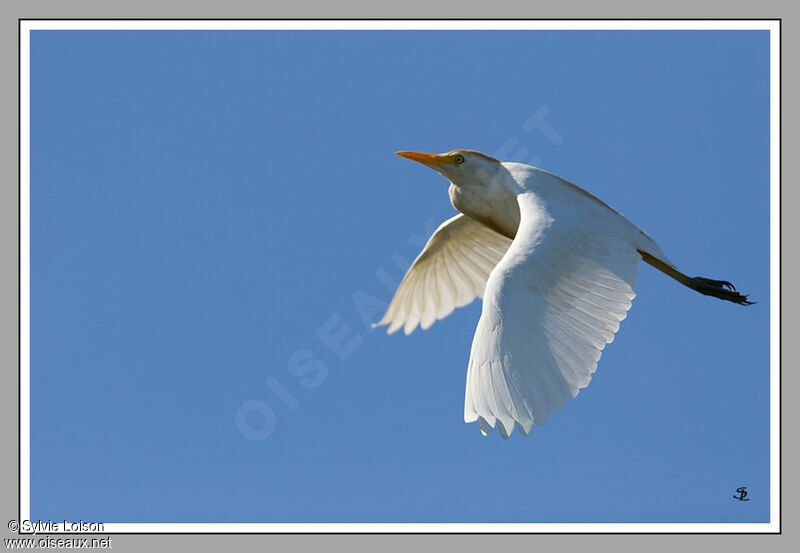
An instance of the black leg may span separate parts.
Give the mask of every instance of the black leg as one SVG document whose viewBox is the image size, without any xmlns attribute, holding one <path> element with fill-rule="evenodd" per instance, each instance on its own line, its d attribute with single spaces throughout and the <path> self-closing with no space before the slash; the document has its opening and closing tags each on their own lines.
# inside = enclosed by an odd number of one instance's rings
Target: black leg
<svg viewBox="0 0 800 553">
<path fill-rule="evenodd" d="M 748 295 L 740 294 L 731 283 L 727 281 L 714 280 L 701 277 L 695 277 L 689 279 L 686 285 L 702 294 L 712 296 L 742 305 L 750 305 L 756 302 L 747 301 Z"/>
</svg>

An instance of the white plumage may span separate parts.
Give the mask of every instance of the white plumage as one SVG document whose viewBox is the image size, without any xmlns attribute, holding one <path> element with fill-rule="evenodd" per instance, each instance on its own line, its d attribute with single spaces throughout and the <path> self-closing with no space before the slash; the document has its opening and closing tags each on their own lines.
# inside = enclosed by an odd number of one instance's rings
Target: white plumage
<svg viewBox="0 0 800 553">
<path fill-rule="evenodd" d="M 456 308 L 466 305 L 482 295 L 489 275 L 508 249 L 512 240 L 459 213 L 440 225 L 429 240 L 406 274 L 382 320 L 378 324 L 389 324 L 388 332 L 392 334 L 403 325 L 405 334 L 410 334 L 419 324 L 423 330 L 429 328 L 434 321 L 446 317 Z"/>
<path fill-rule="evenodd" d="M 436 169 L 451 181 L 450 196 L 455 207 L 464 213 L 445 221 L 435 232 L 402 281 L 381 323 L 389 325 L 389 334 L 402 327 L 407 335 L 419 325 L 424 329 L 480 295 L 484 303 L 472 345 L 467 374 L 464 415 L 465 422 L 478 421 L 484 435 L 496 427 L 506 439 L 516 426 L 525 435 L 589 384 L 605 345 L 611 342 L 633 301 L 638 262 L 643 259 L 668 275 L 702 293 L 742 304 L 750 303 L 727 282 L 688 277 L 677 271 L 650 237 L 617 212 L 587 192 L 557 176 L 525 164 L 502 162 L 468 149 L 437 155 L 403 151 L 398 154 Z"/>
</svg>

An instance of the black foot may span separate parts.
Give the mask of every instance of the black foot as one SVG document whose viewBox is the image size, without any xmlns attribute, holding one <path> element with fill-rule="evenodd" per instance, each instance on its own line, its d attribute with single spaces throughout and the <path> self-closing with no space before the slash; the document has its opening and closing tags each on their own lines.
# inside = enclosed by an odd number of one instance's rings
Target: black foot
<svg viewBox="0 0 800 553">
<path fill-rule="evenodd" d="M 751 305 L 755 303 L 747 300 L 748 296 L 737 292 L 733 284 L 727 281 L 723 281 L 708 279 L 701 277 L 695 277 L 690 279 L 688 285 L 693 289 L 705 295 L 710 295 L 718 298 L 736 303 L 740 305 Z"/>
</svg>

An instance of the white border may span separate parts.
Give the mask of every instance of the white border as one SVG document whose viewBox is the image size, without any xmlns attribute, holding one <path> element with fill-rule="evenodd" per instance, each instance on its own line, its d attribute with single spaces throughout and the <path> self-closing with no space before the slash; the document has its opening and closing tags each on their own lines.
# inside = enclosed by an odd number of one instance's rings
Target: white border
<svg viewBox="0 0 800 553">
<path fill-rule="evenodd" d="M 743 20 L 737 21 L 673 20 L 638 21 L 618 20 L 459 20 L 254 20 L 186 20 L 182 21 L 160 20 L 125 20 L 103 21 L 79 20 L 36 20 L 22 22 L 24 30 L 220 30 L 773 30 L 778 31 L 778 23 L 774 21 Z"/>
<path fill-rule="evenodd" d="M 29 33 L 24 30 L 24 23 L 20 28 L 20 75 L 20 96 L 19 100 L 20 118 L 20 142 L 19 146 L 20 164 L 19 216 L 20 232 L 19 236 L 20 242 L 19 256 L 20 268 L 20 336 L 20 390 L 19 394 L 20 408 L 20 481 L 19 486 L 20 520 L 28 519 L 30 511 L 30 171 L 30 50 Z"/>
<path fill-rule="evenodd" d="M 780 349 L 780 277 L 779 266 L 780 244 L 780 25 L 778 21 L 741 20 L 723 21 L 664 20 L 648 21 L 539 20 L 535 21 L 504 20 L 500 21 L 332 20 L 220 20 L 174 21 L 144 20 L 87 21 L 27 20 L 20 24 L 20 302 L 20 449 L 20 521 L 30 518 L 30 171 L 30 133 L 30 31 L 37 30 L 765 30 L 770 31 L 770 310 L 770 498 L 770 523 L 614 523 L 604 524 L 562 523 L 510 523 L 506 524 L 468 523 L 350 523 L 334 524 L 300 523 L 106 523 L 104 533 L 270 533 L 282 532 L 313 533 L 383 532 L 400 533 L 425 532 L 461 533 L 529 532 L 536 533 L 772 533 L 780 532 Z"/>
</svg>

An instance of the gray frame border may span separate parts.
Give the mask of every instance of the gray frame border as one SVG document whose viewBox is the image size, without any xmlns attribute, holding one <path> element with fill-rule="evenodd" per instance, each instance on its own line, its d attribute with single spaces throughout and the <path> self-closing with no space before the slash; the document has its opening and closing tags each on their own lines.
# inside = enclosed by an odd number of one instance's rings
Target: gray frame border
<svg viewBox="0 0 800 553">
<path fill-rule="evenodd" d="M 20 2 L 10 2 L 2 11 L 13 11 L 16 15 L 15 26 L 19 26 L 19 18 L 32 19 L 42 18 L 47 19 L 126 19 L 204 19 L 279 19 L 283 18 L 290 19 L 300 19 L 311 18 L 306 14 L 295 14 L 297 17 L 269 17 L 273 14 L 263 13 L 267 10 L 257 4 L 251 4 L 249 10 L 246 9 L 244 14 L 241 5 L 232 5 L 229 11 L 236 11 L 236 17 L 217 17 L 219 13 L 211 13 L 206 9 L 202 15 L 197 13 L 190 17 L 188 13 L 193 11 L 196 12 L 201 10 L 195 9 L 191 9 L 188 7 L 197 8 L 194 3 L 184 2 L 183 8 L 178 10 L 177 18 L 173 6 L 179 2 L 173 2 L 168 6 L 163 6 L 163 3 L 150 2 L 151 10 L 157 6 L 159 11 L 166 12 L 170 10 L 171 14 L 164 13 L 163 16 L 155 17 L 146 17 L 142 16 L 138 13 L 134 14 L 128 13 L 127 16 L 122 13 L 116 16 L 107 12 L 112 11 L 112 7 L 106 5 L 101 2 L 74 2 L 71 4 L 83 4 L 83 6 L 70 6 L 70 10 L 74 9 L 73 13 L 66 17 L 60 17 L 56 14 L 64 14 L 65 8 L 63 5 L 47 6 L 51 2 L 39 2 L 35 9 L 25 5 L 23 10 Z M 17 231 L 13 232 L 3 233 L 3 237 L 0 241 L 0 245 L 4 248 L 8 247 L 9 257 L 13 257 L 13 243 L 17 242 L 17 253 L 16 262 L 8 264 L 5 267 L 12 267 L 17 274 L 16 280 L 11 270 L 1 272 L 11 277 L 10 282 L 11 286 L 3 286 L 7 290 L 12 290 L 16 284 L 17 293 L 16 293 L 17 312 L 13 308 L 13 295 L 8 298 L 6 293 L 1 296 L 2 306 L 6 308 L 2 311 L 8 315 L 2 318 L 5 332 L 0 333 L 4 340 L 11 338 L 3 349 L 1 350 L 5 352 L 11 352 L 16 349 L 17 354 L 15 358 L 11 357 L 9 365 L 19 367 L 19 335 L 18 331 L 19 315 L 19 282 L 18 278 L 19 262 L 19 258 L 18 211 L 16 217 L 8 216 L 1 219 Z M 8 416 L 4 417 L 5 424 L 3 426 L 3 431 L 6 436 L 17 434 L 17 447 L 19 443 L 18 416 L 19 395 L 18 397 L 19 384 L 18 380 L 10 382 L 11 386 L 4 386 L 0 402 L 4 407 Z M 19 126 L 16 128 L 10 123 L 4 126 L 6 131 L 3 135 L 6 141 L 6 148 L 3 149 L 4 154 L 10 158 L 4 166 L 9 167 L 14 167 L 13 159 L 17 159 L 17 173 L 14 178 L 9 180 L 19 183 L 18 147 L 18 139 Z M 722 9 L 722 3 L 715 12 L 719 15 L 708 17 L 673 17 L 675 16 L 663 17 L 667 19 L 777 19 L 781 20 L 784 18 L 770 17 L 768 18 L 748 17 L 752 12 L 749 6 L 745 8 L 749 13 L 743 13 L 738 17 L 725 17 L 720 13 L 733 11 L 731 4 Z M 0 487 L 0 495 L 5 498 L 10 499 L 17 498 L 16 504 L 13 509 L 5 511 L 11 515 L 8 520 L 17 516 L 19 504 L 18 490 L 15 485 L 15 481 L 10 483 L 3 479 L 3 483 Z M 712 535 L 721 538 L 733 538 L 731 539 L 719 540 L 729 542 L 725 545 L 735 549 L 737 544 L 740 546 L 746 542 L 750 542 L 751 537 L 740 534 L 714 534 Z M 515 16 L 510 14 L 506 15 L 507 10 L 504 10 L 502 19 L 552 19 L 571 18 L 564 15 L 551 15 L 547 16 L 543 13 L 535 14 L 539 17 L 531 17 L 532 13 L 526 17 L 521 14 Z M 445 8 L 443 14 L 439 17 L 435 17 L 431 16 L 431 19 L 441 18 L 448 19 L 489 19 L 498 18 L 496 13 L 490 16 L 483 17 L 479 14 L 472 17 L 467 17 L 467 13 L 459 14 L 459 18 L 455 16 Z M 789 37 L 784 37 L 785 30 L 785 26 L 781 25 L 782 35 L 781 48 L 782 52 L 781 59 L 781 67 L 782 71 L 781 80 L 781 100 L 783 97 L 783 90 L 786 86 L 786 82 L 784 78 L 785 65 L 783 63 L 783 57 L 786 51 L 783 47 L 785 43 L 789 41 Z M 16 58 L 17 63 L 9 64 L 8 71 L 12 73 L 14 64 L 17 66 L 17 76 L 19 76 L 18 55 L 18 43 L 16 48 L 6 48 L 4 56 L 6 62 Z M 783 514 L 786 510 L 788 501 L 784 499 L 794 497 L 788 494 L 787 483 L 784 479 L 785 475 L 782 474 L 781 515 L 781 523 L 783 522 Z M 305 535 L 309 540 L 303 540 L 311 546 L 319 546 L 328 543 L 329 538 L 324 535 Z M 225 535 L 228 537 L 219 536 L 215 537 L 211 536 L 196 536 L 202 538 L 202 541 L 215 547 L 225 543 L 220 540 L 230 539 L 236 536 Z M 145 534 L 114 534 L 114 536 L 130 536 L 137 539 L 129 541 L 125 539 L 125 546 L 132 545 L 136 542 L 141 546 L 145 543 L 155 543 L 149 540 L 141 541 L 137 538 L 146 538 L 151 535 Z M 10 193 L 7 201 L 0 202 L 2 208 L 9 209 L 18 208 L 19 196 L 17 187 L 17 194 Z M 485 545 L 485 541 L 489 536 L 476 535 L 474 536 L 464 536 L 465 540 L 468 544 L 481 547 Z M 579 535 L 571 534 L 560 535 L 575 538 L 574 542 L 577 547 L 582 543 L 588 547 L 589 543 L 585 538 L 592 538 L 598 534 L 583 534 Z M 3 456 L 5 461 L 12 461 L 11 466 L 4 466 L 5 470 L 2 472 L 7 475 L 16 473 L 18 476 L 18 469 L 17 462 L 10 456 Z M 363 537 L 370 539 L 358 540 L 363 544 L 369 547 L 373 547 L 384 540 L 377 539 L 384 536 L 371 535 Z M 406 539 L 405 548 L 414 543 L 418 543 L 423 536 L 407 535 L 405 536 L 399 536 L 398 543 Z M 783 447 L 785 436 L 783 430 L 783 426 L 781 423 L 781 468 L 786 460 L 784 456 L 790 453 Z M 643 535 L 639 534 L 639 539 L 631 540 L 626 540 L 627 546 L 632 546 L 638 548 L 645 544 L 640 540 L 652 535 Z M 12 93 L 10 100 L 6 99 L 5 105 L 9 106 L 14 104 L 13 100 L 17 100 L 17 124 L 19 125 L 19 99 L 17 93 Z M 639 17 L 612 17 L 606 16 L 599 19 L 647 19 L 654 18 L 643 15 Z M 18 41 L 18 33 L 4 33 L 4 35 L 9 42 L 12 40 Z M 340 11 L 334 19 L 355 19 L 364 18 L 357 15 L 353 15 L 349 17 L 343 17 Z M 784 532 L 791 533 L 791 528 L 786 528 L 781 524 L 781 543 L 783 542 Z M 794 406 L 782 403 L 781 421 L 783 418 L 784 410 L 790 410 Z M 778 545 L 777 536 L 772 536 L 769 541 L 770 547 Z M 269 540 L 270 544 L 277 545 L 280 543 L 288 544 L 290 540 L 286 541 L 282 540 Z M 425 10 L 415 10 L 419 13 L 429 13 L 432 11 L 430 6 L 425 6 Z M 788 116 L 783 110 L 782 104 L 780 115 L 783 122 Z M 783 250 L 781 250 L 781 271 L 782 277 L 784 272 L 783 257 Z M 504 541 L 507 536 L 509 538 L 517 536 L 509 536 L 505 535 L 492 535 Z M 608 539 L 603 541 L 611 546 L 610 539 L 619 535 L 607 535 Z M 781 211 L 783 211 L 783 195 L 784 191 L 782 187 L 780 191 L 781 201 Z M 391 16 L 383 15 L 372 17 L 376 19 L 389 18 L 393 18 Z M 193 537 L 190 535 L 183 535 L 181 540 L 181 546 L 186 545 L 183 538 Z M 265 537 L 273 537 L 277 538 L 281 535 L 271 534 L 259 535 Z M 312 18 L 316 19 L 327 19 L 321 13 Z M 3 113 L 10 120 L 13 115 L 4 110 Z M 781 168 L 780 172 L 782 179 L 784 174 L 783 170 L 782 155 L 781 158 Z M 12 400 L 10 399 L 15 388 L 17 391 L 16 397 Z M 82 11 L 86 15 L 76 16 L 74 12 Z M 789 224 L 785 219 L 782 223 L 781 233 L 783 234 L 783 225 Z M 4 188 L 4 194 L 13 188 L 9 186 Z M 6 443 L 14 443 L 13 437 L 10 437 Z M 780 357 L 781 363 L 783 359 L 783 352 L 781 347 Z M 549 537 L 538 534 L 528 536 L 532 538 L 538 536 Z M 407 16 L 403 17 L 402 16 L 397 19 L 414 19 Z M 641 12 L 641 9 L 631 9 L 632 12 Z M 786 137 L 786 133 L 782 133 L 782 142 Z M 6 24 L 10 23 L 9 18 L 4 18 Z M 259 540 L 255 540 L 251 543 L 264 543 Z M 667 535 L 659 534 L 668 538 L 675 534 Z M 122 543 L 114 543 L 114 546 L 123 545 Z M 781 374 L 781 385 L 783 384 L 783 374 Z M 782 315 L 781 322 L 783 327 L 784 319 Z M 791 457 L 796 459 L 796 456 L 792 452 Z M 174 538 L 165 541 L 175 542 Z M 97 17 L 101 12 L 104 17 Z M 792 418 L 787 416 L 786 420 L 792 420 Z M 124 9 L 119 11 L 125 12 L 130 11 Z M 13 342 L 16 342 L 17 347 L 15 349 Z M 781 395 L 783 396 L 783 389 L 781 386 Z M 599 18 L 595 18 L 587 17 L 587 19 L 597 19 Z M 11 487 L 16 488 L 11 493 Z M 457 536 L 448 536 L 448 542 L 450 537 L 459 537 Z M 748 548 L 752 547 L 753 543 L 750 543 Z M 6 90 L 6 93 L 10 90 L 9 86 Z M 10 533 L 8 536 L 4 535 L 3 537 L 11 537 Z M 787 232 L 787 237 L 792 235 Z M 675 539 L 680 539 L 678 534 Z M 620 549 L 625 550 L 623 547 L 617 547 Z M 781 334 L 783 334 L 783 328 L 781 328 Z M 18 446 L 17 449 L 14 453 L 18 453 Z M 116 8 L 123 8 L 121 5 Z M 695 5 L 694 9 L 699 9 Z M 185 14 L 185 18 L 180 16 Z M 13 411 L 14 416 L 10 416 Z M 13 432 L 16 427 L 17 432 Z M 7 433 L 5 432 L 9 430 L 13 430 Z M 87 4 L 90 8 L 87 10 Z M 327 10 L 318 10 L 322 12 Z M 342 536 L 343 539 L 348 536 Z M 588 9 L 587 12 L 593 11 Z M 38 12 L 35 14 L 30 12 Z M 211 12 L 216 11 L 212 9 Z M 548 539 L 547 542 L 552 541 Z"/>
</svg>

